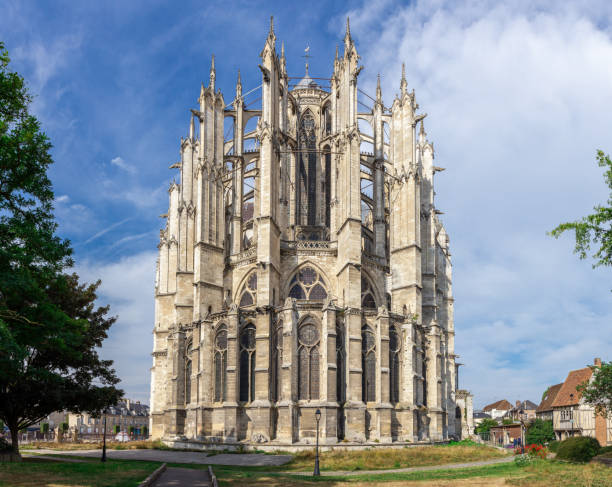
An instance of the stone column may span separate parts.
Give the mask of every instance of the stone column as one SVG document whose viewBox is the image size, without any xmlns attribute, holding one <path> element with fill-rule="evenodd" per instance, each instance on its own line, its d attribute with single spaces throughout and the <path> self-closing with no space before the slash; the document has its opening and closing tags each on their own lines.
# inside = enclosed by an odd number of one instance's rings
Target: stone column
<svg viewBox="0 0 612 487">
<path fill-rule="evenodd" d="M 336 309 L 329 299 L 325 303 L 323 310 L 322 331 L 320 368 L 321 369 L 320 392 L 320 399 L 323 406 L 321 409 L 322 415 L 320 426 L 321 436 L 321 442 L 329 444 L 334 444 L 338 442 L 337 433 L 337 410 L 338 406 L 336 394 L 337 365 L 336 360 Z"/>
<path fill-rule="evenodd" d="M 239 363 L 238 339 L 239 331 L 239 316 L 236 304 L 232 303 L 227 314 L 228 320 L 228 338 L 226 378 L 227 380 L 227 397 L 223 405 L 225 417 L 224 436 L 225 441 L 236 441 L 238 437 L 238 406 L 239 392 L 237 376 Z"/>
<path fill-rule="evenodd" d="M 378 310 L 378 315 L 376 320 L 377 378 L 378 386 L 376 390 L 376 427 L 375 438 L 383 442 L 392 442 L 391 421 L 390 386 L 389 351 L 389 315 L 385 307 L 381 306 Z"/>
<path fill-rule="evenodd" d="M 287 298 L 280 313 L 283 324 L 282 341 L 281 386 L 278 404 L 277 441 L 284 443 L 291 443 L 296 440 L 294 430 L 295 401 L 297 394 L 294 379 L 294 372 L 296 368 L 296 350 L 297 314 L 295 307 L 295 302 L 292 298 Z"/>
</svg>

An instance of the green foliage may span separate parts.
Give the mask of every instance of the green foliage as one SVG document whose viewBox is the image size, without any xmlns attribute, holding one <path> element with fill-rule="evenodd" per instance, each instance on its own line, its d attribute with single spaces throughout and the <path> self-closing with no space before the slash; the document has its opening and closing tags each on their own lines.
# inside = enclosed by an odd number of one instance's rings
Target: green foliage
<svg viewBox="0 0 612 487">
<path fill-rule="evenodd" d="M 502 423 L 503 425 L 507 425 L 514 424 L 514 420 L 510 418 L 503 418 Z"/>
<path fill-rule="evenodd" d="M 487 433 L 490 431 L 491 427 L 498 426 L 498 422 L 495 420 L 491 418 L 484 418 L 481 422 L 475 429 L 475 433 L 478 434 L 483 433 Z"/>
<path fill-rule="evenodd" d="M 586 258 L 592 244 L 600 245 L 599 249 L 592 256 L 596 261 L 593 267 L 602 266 L 608 266 L 612 265 L 612 160 L 603 151 L 599 150 L 597 154 L 598 165 L 605 168 L 604 177 L 605 182 L 610 190 L 610 196 L 607 202 L 607 206 L 599 206 L 594 207 L 594 213 L 574 222 L 562 223 L 550 232 L 553 237 L 557 238 L 563 233 L 567 231 L 573 230 L 575 235 L 576 242 L 574 252 L 578 254 L 582 260 Z"/>
<path fill-rule="evenodd" d="M 525 438 L 527 444 L 533 444 L 544 445 L 555 438 L 552 420 L 535 419 L 530 425 L 527 430 Z"/>
<path fill-rule="evenodd" d="M 143 437 L 147 437 L 148 435 L 148 427 L 146 426 L 145 425 L 142 429 L 142 435 Z"/>
<path fill-rule="evenodd" d="M 598 441 L 594 438 L 586 436 L 575 436 L 567 439 L 561 442 L 557 451 L 557 459 L 579 462 L 588 462 L 599 453 L 600 447 Z"/>
<path fill-rule="evenodd" d="M 49 432 L 49 423 L 42 423 L 40 429 L 41 433 L 46 434 Z"/>
<path fill-rule="evenodd" d="M 550 390 L 550 387 L 546 389 L 543 393 L 541 399 L 541 401 L 543 401 L 547 395 L 549 390 Z"/>
<path fill-rule="evenodd" d="M 24 80 L 18 73 L 10 71 L 8 53 L 0 42 L 0 416 L 12 433 L 14 452 L 18 452 L 18 431 L 38 422 L 54 411 L 62 410 L 95 412 L 119 399 L 121 392 L 114 387 L 119 381 L 112 367 L 112 362 L 101 360 L 97 352 L 116 318 L 108 317 L 108 307 L 95 308 L 96 291 L 100 283 L 88 285 L 79 283 L 78 275 L 66 273 L 72 264 L 70 243 L 56 235 L 57 226 L 53 212 L 54 193 L 47 171 L 53 162 L 50 154 L 51 142 L 41 130 L 39 121 L 28 112 L 31 99 Z"/>
<path fill-rule="evenodd" d="M 607 447 L 603 447 L 599 450 L 598 455 L 604 455 L 602 454 L 612 453 L 612 446 L 605 446 Z"/>
<path fill-rule="evenodd" d="M 116 434 L 120 433 L 121 429 L 120 425 L 114 425 L 113 430 L 114 434 Z"/>
<path fill-rule="evenodd" d="M 602 362 L 601 367 L 590 366 L 593 372 L 592 380 L 584 383 L 578 386 L 577 390 L 581 391 L 584 401 L 595 408 L 596 413 L 612 418 L 612 362 Z"/>
<path fill-rule="evenodd" d="M 68 423 L 66 422 L 62 422 L 59 428 L 61 432 L 65 432 L 68 431 L 69 427 Z"/>
<path fill-rule="evenodd" d="M 128 434 L 131 435 L 129 436 L 134 435 L 135 431 L 135 427 L 131 425 L 131 426 L 128 427 Z"/>
<path fill-rule="evenodd" d="M 553 440 L 549 442 L 547 446 L 550 451 L 556 453 L 558 450 L 559 446 L 561 442 L 557 440 Z"/>
</svg>

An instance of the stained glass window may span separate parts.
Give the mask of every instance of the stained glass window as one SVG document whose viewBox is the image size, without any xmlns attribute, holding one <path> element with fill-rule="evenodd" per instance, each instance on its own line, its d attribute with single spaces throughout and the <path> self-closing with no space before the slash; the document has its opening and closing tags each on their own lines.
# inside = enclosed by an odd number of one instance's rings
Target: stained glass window
<svg viewBox="0 0 612 487">
<path fill-rule="evenodd" d="M 289 293 L 289 297 L 302 300 L 323 300 L 327 298 L 326 284 L 324 280 L 314 268 L 307 266 L 302 269 L 294 276 L 290 282 L 291 286 Z"/>
<path fill-rule="evenodd" d="M 257 292 L 257 276 L 256 272 L 252 272 L 247 279 L 245 284 L 240 295 L 240 299 L 239 306 L 242 307 L 249 306 L 255 304 L 256 300 Z"/>
<path fill-rule="evenodd" d="M 395 326 L 391 325 L 389 331 L 389 366 L 390 372 L 389 376 L 390 382 L 390 399 L 391 403 L 395 403 L 399 402 L 399 385 L 400 363 L 400 353 L 401 345 L 400 336 Z"/>
<path fill-rule="evenodd" d="M 247 402 L 254 400 L 255 386 L 255 326 L 251 323 L 247 323 L 243 328 L 240 334 L 239 343 L 240 348 L 239 359 L 240 401 Z"/>
<path fill-rule="evenodd" d="M 317 325 L 309 321 L 305 321 L 300 327 L 298 331 L 298 398 L 304 400 L 311 400 L 319 398 L 319 332 Z"/>
<path fill-rule="evenodd" d="M 365 402 L 371 402 L 376 400 L 376 391 L 375 387 L 376 381 L 376 346 L 375 335 L 371 328 L 366 323 L 362 328 L 362 400 Z"/>
<path fill-rule="evenodd" d="M 227 401 L 227 375 L 226 371 L 227 365 L 227 327 L 222 323 L 218 328 L 215 336 L 214 347 L 214 379 L 215 383 L 214 396 L 214 402 Z"/>
<path fill-rule="evenodd" d="M 371 284 L 367 278 L 362 275 L 361 280 L 362 307 L 368 309 L 376 309 L 376 302 L 374 298 L 374 292 Z"/>
<path fill-rule="evenodd" d="M 191 387 L 192 365 L 192 361 L 191 357 L 192 351 L 192 346 L 190 341 L 185 352 L 185 369 L 184 380 L 185 388 L 184 386 L 185 394 L 185 404 L 189 404 L 191 401 Z"/>
</svg>

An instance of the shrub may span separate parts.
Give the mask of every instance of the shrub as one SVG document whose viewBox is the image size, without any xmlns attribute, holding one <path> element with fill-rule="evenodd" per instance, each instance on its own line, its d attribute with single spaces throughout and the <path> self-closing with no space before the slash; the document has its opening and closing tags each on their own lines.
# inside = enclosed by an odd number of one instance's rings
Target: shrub
<svg viewBox="0 0 612 487">
<path fill-rule="evenodd" d="M 557 457 L 559 459 L 577 462 L 587 462 L 597 455 L 601 447 L 596 439 L 588 436 L 578 436 L 569 438 L 561 442 L 558 448 Z"/>
<path fill-rule="evenodd" d="M 531 444 L 537 444 L 544 445 L 548 441 L 553 440 L 555 437 L 553 430 L 552 420 L 543 420 L 538 418 L 530 424 L 527 430 L 526 437 L 526 443 Z"/>
<path fill-rule="evenodd" d="M 604 455 L 602 454 L 612 453 L 612 446 L 605 446 L 607 447 L 603 447 L 599 450 L 598 455 Z"/>
<path fill-rule="evenodd" d="M 560 441 L 556 440 L 555 440 L 548 442 L 548 447 L 549 451 L 556 453 L 560 444 Z"/>
<path fill-rule="evenodd" d="M 12 445 L 7 442 L 4 438 L 0 438 L 0 453 L 8 452 L 12 451 Z"/>
</svg>

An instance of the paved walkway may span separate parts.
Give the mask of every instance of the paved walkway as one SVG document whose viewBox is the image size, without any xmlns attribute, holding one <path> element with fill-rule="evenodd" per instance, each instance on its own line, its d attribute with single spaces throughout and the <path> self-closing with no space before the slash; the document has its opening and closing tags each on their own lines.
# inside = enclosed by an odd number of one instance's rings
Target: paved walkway
<svg viewBox="0 0 612 487">
<path fill-rule="evenodd" d="M 210 456 L 203 452 L 194 452 L 163 450 L 136 450 L 117 450 L 107 449 L 107 458 L 111 459 L 134 460 L 140 460 L 173 463 L 200 464 L 240 466 L 277 466 L 282 465 L 290 461 L 293 456 L 287 455 L 267 455 L 259 453 L 236 454 L 222 453 Z M 102 450 L 49 450 L 41 449 L 29 451 L 40 455 L 51 456 L 55 454 L 100 458 Z"/>
<path fill-rule="evenodd" d="M 202 469 L 178 468 L 167 468 L 166 470 L 153 485 L 153 487 L 210 487 L 211 485 L 210 478 L 207 471 Z"/>
</svg>

